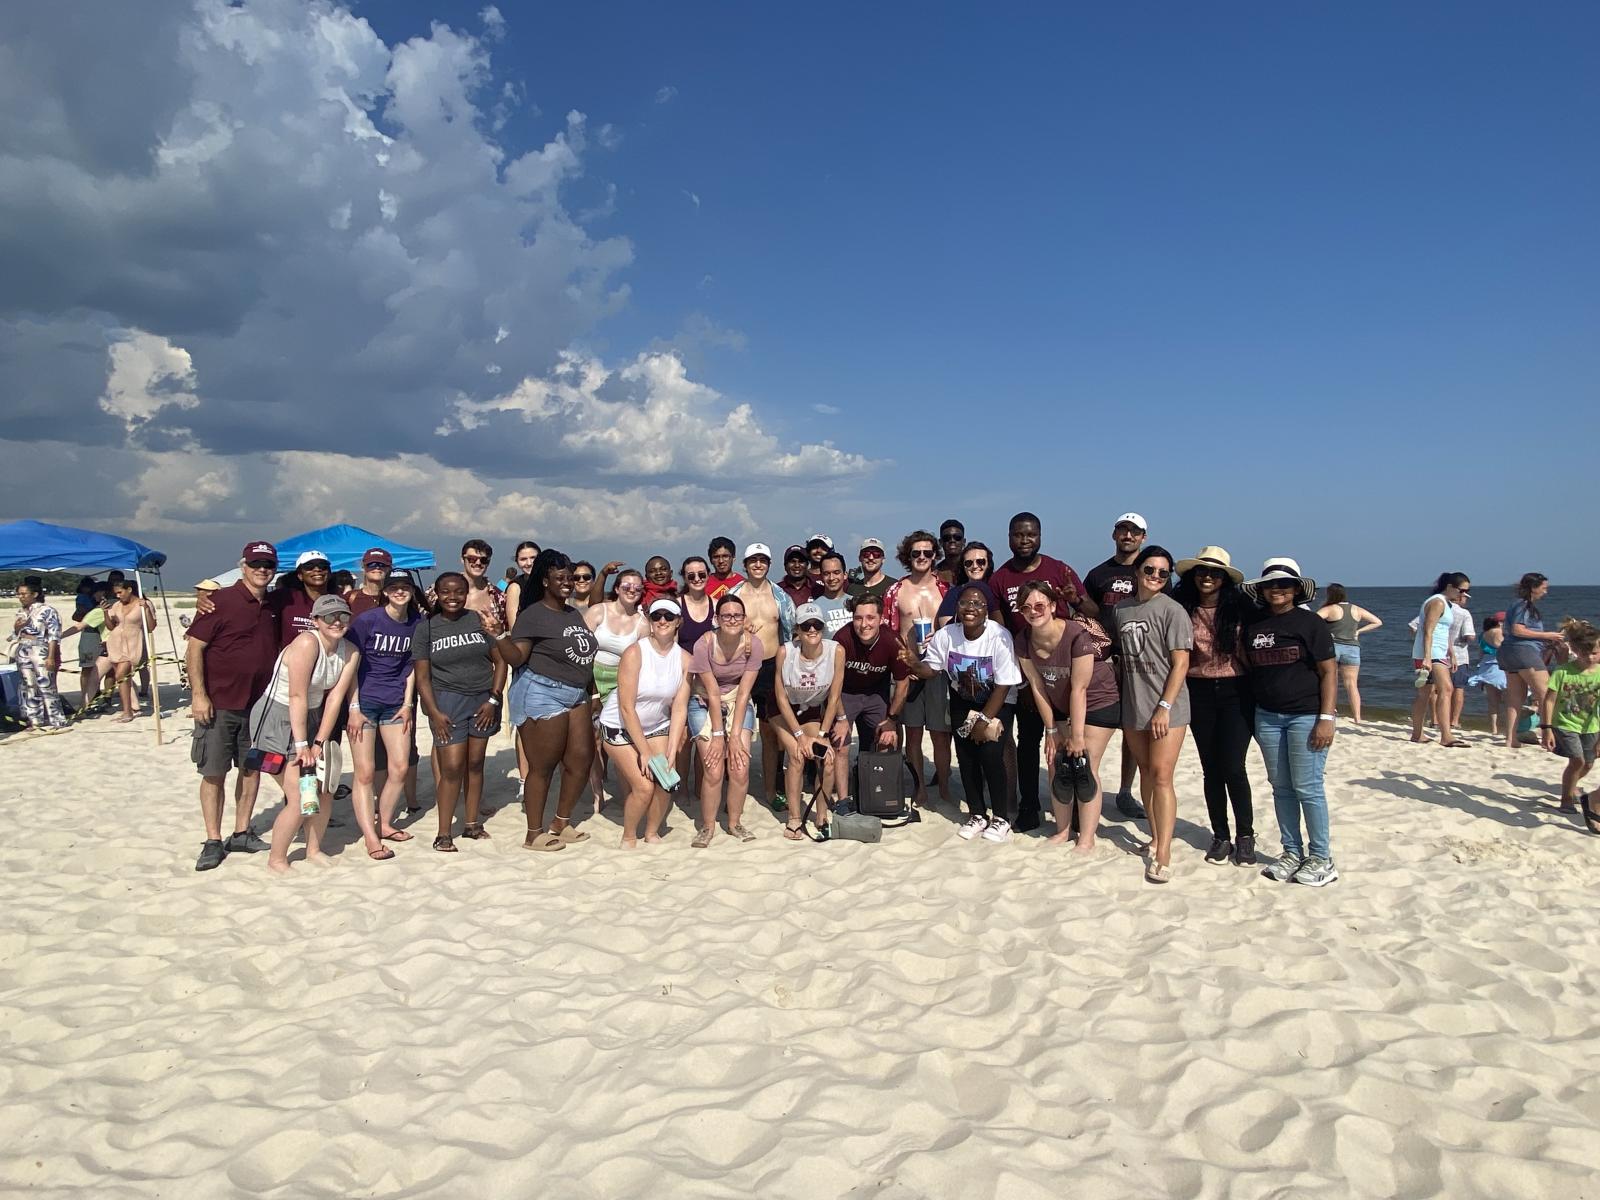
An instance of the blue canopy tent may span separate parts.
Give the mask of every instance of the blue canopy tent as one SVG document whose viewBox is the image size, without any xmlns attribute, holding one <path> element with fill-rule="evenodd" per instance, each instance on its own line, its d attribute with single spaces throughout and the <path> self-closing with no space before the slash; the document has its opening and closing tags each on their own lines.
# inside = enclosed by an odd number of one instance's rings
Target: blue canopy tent
<svg viewBox="0 0 1600 1200">
<path fill-rule="evenodd" d="M 390 552 L 395 567 L 413 570 L 432 569 L 437 565 L 432 551 L 405 545 L 363 528 L 347 524 L 336 524 L 275 541 L 281 570 L 292 570 L 297 557 L 310 549 L 327 555 L 332 570 L 350 570 L 360 577 L 363 555 L 371 548 L 380 547 Z M 225 587 L 239 579 L 239 569 L 235 568 L 212 576 Z"/>
<path fill-rule="evenodd" d="M 143 595 L 141 572 L 150 571 L 157 575 L 166 558 L 165 554 L 130 539 L 95 531 L 28 520 L 0 523 L 0 569 L 53 571 L 70 570 L 82 572 L 115 569 L 130 571 L 139 594 Z M 161 741 L 161 714 L 158 657 L 153 651 L 149 654 L 157 742 Z M 170 619 L 168 629 L 175 660 L 177 653 Z"/>
</svg>

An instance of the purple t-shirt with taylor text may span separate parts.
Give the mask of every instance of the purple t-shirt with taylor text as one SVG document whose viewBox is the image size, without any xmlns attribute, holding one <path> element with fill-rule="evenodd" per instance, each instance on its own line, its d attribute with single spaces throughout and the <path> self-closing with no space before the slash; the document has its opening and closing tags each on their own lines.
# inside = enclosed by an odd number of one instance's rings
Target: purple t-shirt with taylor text
<svg viewBox="0 0 1600 1200">
<path fill-rule="evenodd" d="M 396 622 L 383 607 L 379 607 L 362 613 L 353 620 L 345 637 L 362 653 L 356 682 L 362 702 L 396 705 L 403 703 L 406 683 L 413 669 L 411 649 L 413 631 L 419 618 L 412 616 L 405 622 Z"/>
</svg>

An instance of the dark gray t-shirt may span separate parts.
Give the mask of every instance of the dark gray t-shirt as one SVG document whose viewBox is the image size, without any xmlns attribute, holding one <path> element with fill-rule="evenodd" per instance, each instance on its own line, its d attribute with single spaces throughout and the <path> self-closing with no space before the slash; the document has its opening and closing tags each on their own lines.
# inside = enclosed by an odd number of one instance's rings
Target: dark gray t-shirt
<svg viewBox="0 0 1600 1200">
<path fill-rule="evenodd" d="M 562 683 L 585 688 L 591 680 L 593 662 L 599 646 L 595 634 L 586 625 L 582 614 L 569 606 L 561 611 L 554 611 L 542 602 L 534 602 L 520 610 L 511 633 L 511 640 L 530 642 L 530 650 L 526 665 L 531 672 Z"/>
<path fill-rule="evenodd" d="M 1124 729 L 1145 730 L 1163 693 L 1171 665 L 1172 651 L 1193 649 L 1192 619 L 1179 603 L 1163 593 L 1143 602 L 1123 600 L 1111 612 L 1116 624 L 1120 648 L 1119 675 Z M 1169 719 L 1170 726 L 1186 726 L 1191 721 L 1187 687 L 1183 687 L 1173 701 Z"/>
<path fill-rule="evenodd" d="M 493 681 L 493 664 L 489 639 L 482 629 L 479 615 L 471 610 L 464 610 L 454 621 L 442 615 L 425 616 L 414 628 L 411 647 L 413 661 L 429 661 L 433 687 L 470 695 L 489 691 Z"/>
</svg>

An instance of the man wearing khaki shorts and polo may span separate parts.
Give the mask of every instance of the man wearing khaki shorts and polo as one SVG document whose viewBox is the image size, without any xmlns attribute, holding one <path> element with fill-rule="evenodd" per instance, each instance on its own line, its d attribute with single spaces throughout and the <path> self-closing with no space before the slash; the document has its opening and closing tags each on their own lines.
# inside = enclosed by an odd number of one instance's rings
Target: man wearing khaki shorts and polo
<svg viewBox="0 0 1600 1200">
<path fill-rule="evenodd" d="M 249 830 L 260 774 L 246 768 L 246 756 L 250 748 L 249 710 L 266 688 L 278 648 L 277 617 L 263 600 L 279 564 L 276 549 L 270 542 L 256 541 L 246 544 L 240 560 L 241 580 L 214 593 L 214 609 L 196 618 L 187 632 L 186 667 L 191 684 L 194 725 L 191 756 L 201 777 L 200 798 L 206 834 L 195 870 L 214 870 L 230 851 L 258 852 L 269 845 Z M 226 781 L 230 768 L 240 771 L 234 833 L 223 843 L 221 825 Z"/>
</svg>

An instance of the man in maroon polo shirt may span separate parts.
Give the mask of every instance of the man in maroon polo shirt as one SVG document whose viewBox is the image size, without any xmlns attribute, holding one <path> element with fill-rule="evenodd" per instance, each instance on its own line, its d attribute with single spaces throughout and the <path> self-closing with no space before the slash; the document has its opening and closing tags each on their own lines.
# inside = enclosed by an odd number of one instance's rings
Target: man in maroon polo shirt
<svg viewBox="0 0 1600 1200">
<path fill-rule="evenodd" d="M 250 745 L 249 710 L 267 686 L 278 648 L 277 616 L 263 600 L 279 563 L 274 545 L 259 540 L 246 545 L 240 561 L 241 580 L 214 594 L 214 609 L 195 618 L 187 633 L 186 666 L 192 689 L 193 738 L 191 756 L 201 777 L 200 796 L 206 836 L 195 870 L 214 870 L 230 851 L 256 852 L 270 847 L 249 829 L 259 783 L 259 773 L 244 766 Z M 227 775 L 232 767 L 240 771 L 234 834 L 224 843 L 221 823 Z"/>
</svg>

